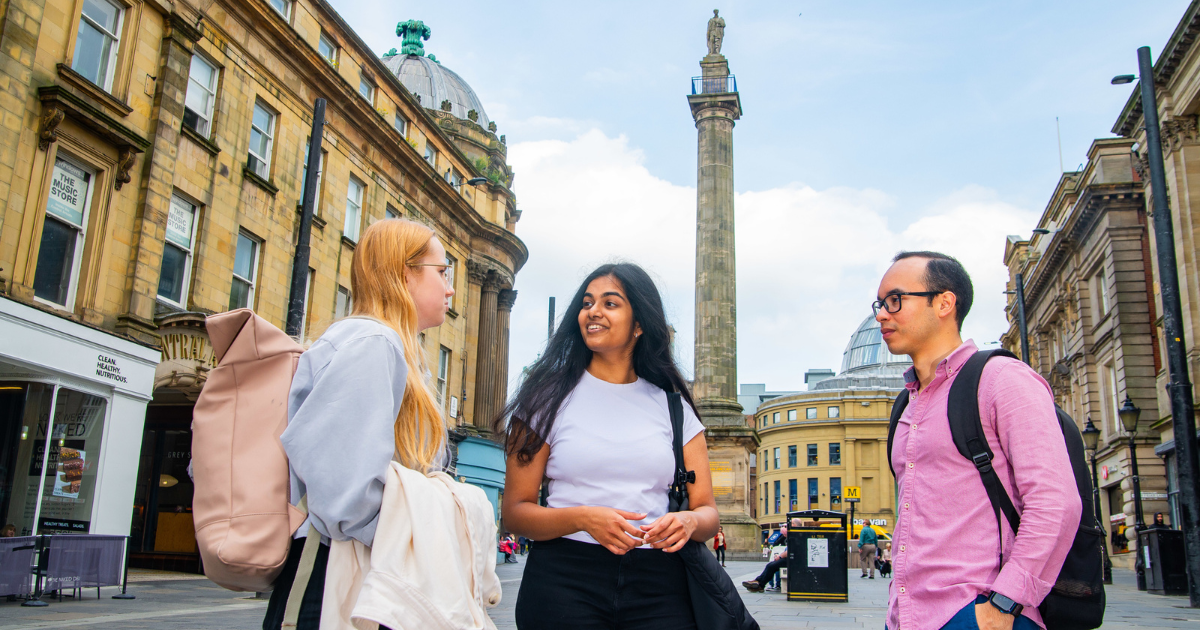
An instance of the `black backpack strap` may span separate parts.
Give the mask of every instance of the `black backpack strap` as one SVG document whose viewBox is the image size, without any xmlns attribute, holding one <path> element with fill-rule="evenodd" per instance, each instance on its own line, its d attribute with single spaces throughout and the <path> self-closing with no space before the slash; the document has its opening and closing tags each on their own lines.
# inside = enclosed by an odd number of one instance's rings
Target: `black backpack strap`
<svg viewBox="0 0 1200 630">
<path fill-rule="evenodd" d="M 894 437 L 898 422 L 902 415 L 909 401 L 909 393 L 906 387 L 897 397 L 893 405 L 889 423 L 887 445 L 887 460 L 894 478 L 896 477 L 891 458 L 892 454 Z"/>
<path fill-rule="evenodd" d="M 686 470 L 683 454 L 682 434 L 683 430 L 683 411 L 681 394 L 677 392 L 667 392 L 668 403 L 673 435 L 672 443 L 675 463 L 675 469 L 674 480 L 670 487 L 669 494 L 679 510 L 688 510 L 687 493 L 687 483 L 695 483 L 695 472 Z"/>
<path fill-rule="evenodd" d="M 1010 352 L 1003 350 L 979 351 L 964 364 L 951 386 L 948 401 L 948 419 L 953 440 L 959 452 L 974 464 L 978 471 L 995 513 L 1001 542 L 1003 538 L 1001 512 L 1005 516 L 1014 532 L 1018 531 L 1020 524 L 1020 516 L 1002 484 L 992 465 L 993 455 L 983 430 L 978 399 L 978 390 L 983 369 L 989 359 L 998 356 L 1016 357 Z"/>
</svg>

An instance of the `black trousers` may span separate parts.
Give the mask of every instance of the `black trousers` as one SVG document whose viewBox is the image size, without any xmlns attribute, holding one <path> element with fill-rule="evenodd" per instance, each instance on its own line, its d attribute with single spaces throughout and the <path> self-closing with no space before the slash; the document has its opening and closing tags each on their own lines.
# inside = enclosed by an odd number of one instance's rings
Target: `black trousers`
<svg viewBox="0 0 1200 630">
<path fill-rule="evenodd" d="M 300 538 L 292 541 L 287 560 L 280 575 L 275 583 L 262 626 L 263 630 L 279 630 L 283 621 L 288 597 L 295 578 L 301 555 L 306 539 Z M 297 630 L 319 630 L 322 602 L 329 549 L 328 545 L 322 544 L 318 550 L 312 574 L 302 599 L 297 624 Z"/>
<path fill-rule="evenodd" d="M 720 563 L 725 564 L 725 551 L 726 551 L 725 547 L 718 547 L 715 551 L 717 557 Z"/>
<path fill-rule="evenodd" d="M 785 565 L 787 559 L 786 556 L 769 562 L 764 568 L 761 574 L 754 580 L 759 584 L 764 586 L 773 579 L 780 569 Z"/>
<path fill-rule="evenodd" d="M 695 630 L 696 626 L 689 597 L 685 566 L 677 555 L 654 549 L 634 549 L 621 556 L 613 554 L 601 545 L 561 538 L 548 541 L 538 541 L 531 547 L 516 604 L 516 626 L 522 630 Z"/>
</svg>

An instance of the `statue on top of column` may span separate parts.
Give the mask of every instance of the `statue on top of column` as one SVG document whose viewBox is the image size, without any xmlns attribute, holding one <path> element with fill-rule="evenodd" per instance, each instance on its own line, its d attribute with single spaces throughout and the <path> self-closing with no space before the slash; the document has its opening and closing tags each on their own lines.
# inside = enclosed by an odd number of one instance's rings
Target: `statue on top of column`
<svg viewBox="0 0 1200 630">
<path fill-rule="evenodd" d="M 710 55 L 719 55 L 721 49 L 725 25 L 725 21 L 719 15 L 719 10 L 714 10 L 714 16 L 709 20 L 707 30 L 707 42 Z"/>
</svg>

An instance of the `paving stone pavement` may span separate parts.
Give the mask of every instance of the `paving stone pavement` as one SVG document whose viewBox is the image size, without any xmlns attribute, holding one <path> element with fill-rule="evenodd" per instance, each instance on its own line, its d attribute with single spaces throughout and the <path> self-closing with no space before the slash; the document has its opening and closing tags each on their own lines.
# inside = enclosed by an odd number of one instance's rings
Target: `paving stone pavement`
<svg viewBox="0 0 1200 630">
<path fill-rule="evenodd" d="M 21 607 L 20 602 L 0 602 L 0 630 L 24 630 L 70 628 L 105 630 L 258 630 L 267 602 L 253 599 L 253 594 L 229 592 L 200 577 L 166 573 L 131 571 L 130 592 L 138 597 L 134 600 L 112 600 L 115 589 L 105 588 L 97 600 L 95 588 L 85 592 L 82 600 L 49 600 L 51 605 L 44 608 Z M 862 580 L 850 571 L 848 604 L 788 602 L 782 593 L 743 593 L 743 599 L 764 630 L 789 630 L 814 628 L 880 630 L 884 624 L 888 579 Z M 1103 630 L 1126 629 L 1200 629 L 1200 610 L 1188 608 L 1186 597 L 1163 597 L 1136 591 L 1132 571 L 1114 570 L 1115 584 L 1107 588 L 1108 604 Z M 505 593 L 500 605 L 489 611 L 499 630 L 515 630 L 514 609 L 525 560 L 522 556 L 519 564 L 498 565 L 497 570 Z M 761 569 L 762 562 L 730 562 L 727 570 L 737 583 L 751 578 Z"/>
</svg>

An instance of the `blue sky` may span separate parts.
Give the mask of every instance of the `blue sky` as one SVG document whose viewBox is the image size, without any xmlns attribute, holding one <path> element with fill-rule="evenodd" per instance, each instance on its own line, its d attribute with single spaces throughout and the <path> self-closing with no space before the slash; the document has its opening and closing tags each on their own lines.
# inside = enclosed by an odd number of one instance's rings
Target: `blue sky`
<svg viewBox="0 0 1200 630">
<path fill-rule="evenodd" d="M 1157 56 L 1189 4 L 1183 0 L 1148 2 L 824 2 L 642 3 L 467 2 L 390 5 L 338 0 L 333 5 L 377 54 L 399 45 L 395 23 L 421 18 L 434 32 L 425 49 L 469 81 L 508 141 L 522 217 L 517 233 L 530 247 L 530 262 L 518 277 L 511 350 L 513 376 L 536 355 L 544 339 L 546 297 L 568 300 L 582 276 L 596 264 L 617 257 L 642 262 L 658 279 L 681 339 L 691 339 L 696 136 L 685 98 L 705 50 L 705 25 L 715 7 L 727 21 L 723 52 L 737 78 L 745 115 L 735 128 L 739 293 L 739 381 L 799 390 L 806 368 L 838 368 L 845 342 L 865 315 L 888 258 L 900 249 L 935 247 L 959 256 L 972 272 L 978 297 L 965 332 L 979 341 L 995 340 L 1004 329 L 1001 262 L 1005 233 L 1029 234 L 1060 176 L 1055 117 L 1060 117 L 1063 165 L 1070 171 L 1083 162 L 1091 139 L 1105 137 L 1133 87 L 1109 85 L 1112 75 L 1136 72 L 1136 47 L 1148 44 Z M 682 367 L 691 372 L 691 348 L 676 349 Z"/>
</svg>

